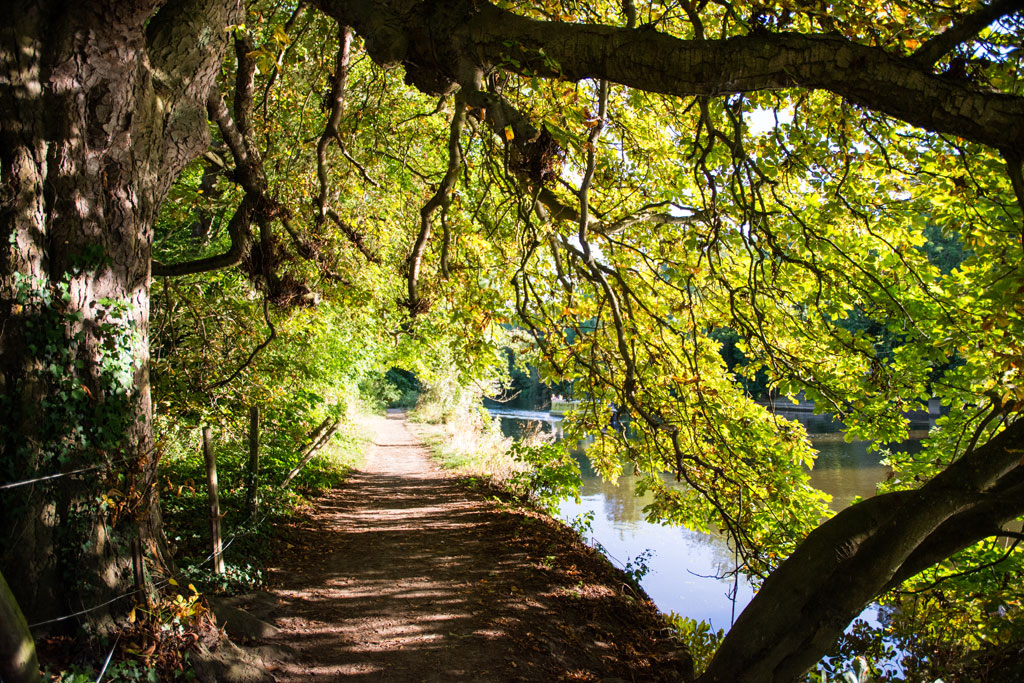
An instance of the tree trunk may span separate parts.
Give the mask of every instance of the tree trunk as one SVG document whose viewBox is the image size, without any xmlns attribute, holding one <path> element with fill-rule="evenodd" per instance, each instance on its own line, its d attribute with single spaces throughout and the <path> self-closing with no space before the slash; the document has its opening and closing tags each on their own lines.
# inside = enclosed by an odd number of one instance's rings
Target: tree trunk
<svg viewBox="0 0 1024 683">
<path fill-rule="evenodd" d="M 8 482 L 85 468 L 90 471 L 8 491 L 0 501 L 1 565 L 30 622 L 94 607 L 132 591 L 131 540 L 140 536 L 154 570 L 160 570 L 162 536 L 154 483 L 157 457 L 154 449 L 148 368 L 150 260 L 154 214 L 176 174 L 208 144 L 204 99 L 218 72 L 226 44 L 230 9 L 213 0 L 171 0 L 156 14 L 161 2 L 79 1 L 72 12 L 57 1 L 7 0 L 0 10 L 0 267 L 0 412 L 6 416 L 0 429 L 0 477 Z M 102 623 L 127 600 L 87 612 L 85 619 Z M 214 37 L 200 41 L 189 35 L 205 32 Z"/>
<path fill-rule="evenodd" d="M 2 573 L 0 573 L 0 679 L 9 683 L 35 683 L 43 680 L 41 675 L 34 642 L 23 614 Z"/>
<path fill-rule="evenodd" d="M 919 489 L 879 495 L 849 507 L 814 530 L 779 568 L 772 572 L 749 605 L 742 612 L 698 683 L 788 683 L 796 680 L 829 650 L 852 620 L 876 597 L 897 586 L 904 580 L 956 552 L 994 534 L 1024 513 L 1024 468 L 1019 457 L 1024 443 L 1024 422 L 1018 421 L 982 446 L 966 454 Z"/>
</svg>

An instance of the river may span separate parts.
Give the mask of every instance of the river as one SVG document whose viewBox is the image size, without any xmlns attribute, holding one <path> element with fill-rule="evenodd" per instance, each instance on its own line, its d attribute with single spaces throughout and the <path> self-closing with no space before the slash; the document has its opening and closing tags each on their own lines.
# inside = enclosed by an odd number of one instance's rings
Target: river
<svg viewBox="0 0 1024 683">
<path fill-rule="evenodd" d="M 719 578 L 735 566 L 735 558 L 723 536 L 652 524 L 644 519 L 643 509 L 650 499 L 634 496 L 635 477 L 626 471 L 614 485 L 597 476 L 583 453 L 577 453 L 583 478 L 580 504 L 568 500 L 562 504 L 560 517 L 567 523 L 593 512 L 590 534 L 620 568 L 649 550 L 642 586 L 663 612 L 672 612 L 708 622 L 716 629 L 730 627 L 734 618 L 753 597 L 752 587 L 743 577 L 723 580 Z M 805 424 L 819 455 L 811 475 L 812 485 L 834 496 L 832 506 L 837 510 L 847 506 L 857 496 L 867 497 L 874 493 L 876 484 L 888 475 L 877 453 L 869 453 L 865 442 L 845 443 L 838 432 L 842 426 L 828 418 L 807 413 L 785 413 Z M 544 412 L 501 409 L 491 413 L 501 421 L 502 433 L 515 439 L 538 430 L 560 432 L 559 420 Z M 913 440 L 897 447 L 902 450 L 917 450 L 920 441 Z"/>
</svg>

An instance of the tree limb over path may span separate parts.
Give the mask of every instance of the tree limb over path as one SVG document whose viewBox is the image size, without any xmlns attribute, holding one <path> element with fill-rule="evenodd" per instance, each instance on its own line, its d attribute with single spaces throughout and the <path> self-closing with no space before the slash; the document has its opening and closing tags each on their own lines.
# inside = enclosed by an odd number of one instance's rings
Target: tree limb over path
<svg viewBox="0 0 1024 683">
<path fill-rule="evenodd" d="M 533 20 L 485 3 L 392 3 L 387 7 L 372 3 L 320 0 L 320 8 L 366 35 L 368 51 L 380 63 L 405 63 L 410 81 L 426 93 L 446 92 L 460 81 L 459 65 L 469 61 L 486 68 L 500 64 L 505 71 L 570 80 L 603 79 L 650 92 L 680 96 L 718 96 L 794 87 L 831 91 L 857 104 L 930 131 L 954 135 L 1019 155 L 1024 154 L 1024 98 L 983 89 L 964 80 L 937 75 L 931 67 L 932 52 L 947 51 L 947 46 L 928 51 L 928 60 L 895 55 L 883 49 L 860 44 L 837 35 L 808 35 L 796 33 L 767 33 L 708 40 L 682 40 L 649 28 L 626 28 Z M 1002 15 L 1021 10 L 1018 1 L 997 4 Z"/>
</svg>

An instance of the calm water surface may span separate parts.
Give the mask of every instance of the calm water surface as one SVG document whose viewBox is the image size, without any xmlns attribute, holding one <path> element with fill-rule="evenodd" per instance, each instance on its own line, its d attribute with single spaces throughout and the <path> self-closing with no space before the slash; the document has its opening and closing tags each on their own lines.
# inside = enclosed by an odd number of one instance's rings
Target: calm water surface
<svg viewBox="0 0 1024 683">
<path fill-rule="evenodd" d="M 736 559 L 723 536 L 652 524 L 644 520 L 643 509 L 651 497 L 637 497 L 633 494 L 636 478 L 625 472 L 616 483 L 606 482 L 596 475 L 583 453 L 578 453 L 583 481 L 580 504 L 570 501 L 562 504 L 560 517 L 567 522 L 593 511 L 592 536 L 621 568 L 647 550 L 654 552 L 646 561 L 649 571 L 642 581 L 643 587 L 663 612 L 673 612 L 708 622 L 715 628 L 729 629 L 733 619 L 752 598 L 753 592 L 746 579 L 718 579 L 735 567 Z M 841 426 L 827 417 L 786 413 L 786 417 L 796 417 L 804 422 L 820 454 L 811 476 L 812 484 L 833 496 L 832 507 L 837 510 L 847 506 L 857 496 L 867 497 L 874 494 L 876 483 L 885 479 L 889 470 L 879 463 L 879 453 L 869 453 L 865 442 L 845 443 L 837 433 Z M 500 419 L 503 434 L 520 439 L 535 431 L 560 432 L 559 421 L 543 411 L 498 410 L 491 414 Z M 917 450 L 919 441 L 898 446 L 903 450 Z"/>
</svg>

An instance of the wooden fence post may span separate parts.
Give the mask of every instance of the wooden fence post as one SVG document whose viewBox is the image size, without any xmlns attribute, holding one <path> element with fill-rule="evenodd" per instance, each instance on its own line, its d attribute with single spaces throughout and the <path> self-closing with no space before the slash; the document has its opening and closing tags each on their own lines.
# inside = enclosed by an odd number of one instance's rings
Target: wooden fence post
<svg viewBox="0 0 1024 683">
<path fill-rule="evenodd" d="M 212 547 L 215 573 L 223 574 L 225 570 L 222 550 L 217 475 L 215 457 L 213 449 L 211 430 L 209 426 L 204 426 L 202 431 L 203 439 L 203 448 L 207 471 L 209 508 L 209 513 L 211 529 Z"/>
<path fill-rule="evenodd" d="M 258 502 L 257 495 L 260 426 L 259 421 L 259 406 L 250 406 L 249 456 L 246 487 L 246 506 L 249 518 L 254 519 L 256 515 Z"/>
</svg>

